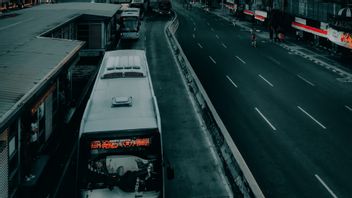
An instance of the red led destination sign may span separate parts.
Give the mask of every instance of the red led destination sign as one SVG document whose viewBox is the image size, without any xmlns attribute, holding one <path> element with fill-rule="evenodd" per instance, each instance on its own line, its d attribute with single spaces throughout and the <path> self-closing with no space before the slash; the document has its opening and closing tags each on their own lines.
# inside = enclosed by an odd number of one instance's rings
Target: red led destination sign
<svg viewBox="0 0 352 198">
<path fill-rule="evenodd" d="M 91 149 L 115 149 L 122 148 L 141 147 L 146 147 L 150 146 L 150 138 L 138 138 L 136 139 L 124 139 L 106 140 L 99 140 L 91 141 L 90 146 Z"/>
</svg>

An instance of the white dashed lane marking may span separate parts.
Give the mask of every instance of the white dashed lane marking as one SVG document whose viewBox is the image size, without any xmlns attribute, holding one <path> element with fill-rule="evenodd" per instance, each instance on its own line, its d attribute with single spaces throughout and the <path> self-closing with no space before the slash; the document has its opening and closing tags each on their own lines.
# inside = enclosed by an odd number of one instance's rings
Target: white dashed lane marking
<svg viewBox="0 0 352 198">
<path fill-rule="evenodd" d="M 238 56 L 234 56 L 244 64 L 245 64 L 247 63 Z"/>
<path fill-rule="evenodd" d="M 274 127 L 272 123 L 265 117 L 257 107 L 255 107 L 255 109 L 260 116 L 264 119 L 271 128 L 275 131 L 277 130 L 276 127 Z"/>
<path fill-rule="evenodd" d="M 328 189 L 327 190 L 333 198 L 338 198 L 336 195 L 327 185 L 319 176 L 320 175 L 315 174 L 315 176 L 320 183 L 324 186 L 324 188 Z"/>
<path fill-rule="evenodd" d="M 216 62 L 210 55 L 209 57 L 214 64 L 216 64 Z"/>
<path fill-rule="evenodd" d="M 307 112 L 302 108 L 299 106 L 297 106 L 298 108 L 299 109 L 310 118 L 320 126 L 324 129 L 325 129 L 327 128 L 316 119 Z"/>
<path fill-rule="evenodd" d="M 258 76 L 262 79 L 268 84 L 272 87 L 273 87 L 275 86 L 260 74 Z"/>
<path fill-rule="evenodd" d="M 307 83 L 312 86 L 316 86 L 314 84 L 303 77 L 298 74 L 297 75 L 298 77 Z"/>
<path fill-rule="evenodd" d="M 231 84 L 237 88 L 238 88 L 238 87 L 229 76 L 226 75 L 226 77 L 230 82 Z"/>
</svg>

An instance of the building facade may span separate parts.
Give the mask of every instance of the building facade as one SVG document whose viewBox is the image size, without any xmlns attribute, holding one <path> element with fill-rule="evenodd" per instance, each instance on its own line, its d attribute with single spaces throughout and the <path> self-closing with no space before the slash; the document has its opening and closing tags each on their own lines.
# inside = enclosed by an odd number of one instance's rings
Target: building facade
<svg viewBox="0 0 352 198">
<path fill-rule="evenodd" d="M 333 52 L 339 52 L 343 55 L 351 55 L 352 45 L 352 25 L 351 8 L 352 0 L 265 0 L 229 0 L 225 3 L 229 9 L 234 9 L 246 18 L 265 25 L 274 35 L 281 32 L 286 33 L 290 32 L 296 34 L 297 39 L 302 39 L 311 42 L 313 45 L 326 47 Z"/>
</svg>

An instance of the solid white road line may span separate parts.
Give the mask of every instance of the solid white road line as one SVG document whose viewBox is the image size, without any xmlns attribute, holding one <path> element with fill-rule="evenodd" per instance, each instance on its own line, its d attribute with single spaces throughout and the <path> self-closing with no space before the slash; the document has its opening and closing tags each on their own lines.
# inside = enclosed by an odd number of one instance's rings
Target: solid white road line
<svg viewBox="0 0 352 198">
<path fill-rule="evenodd" d="M 8 25 L 0 28 L 0 30 L 5 30 L 6 29 L 17 25 L 31 20 L 34 19 L 33 17 L 22 21 L 21 21 Z"/>
<path fill-rule="evenodd" d="M 279 65 L 281 65 L 281 63 L 277 60 L 274 58 L 270 56 L 267 56 L 270 60 Z"/>
<path fill-rule="evenodd" d="M 234 86 L 237 88 L 239 87 L 234 83 L 230 77 L 226 75 L 226 77 L 233 85 Z"/>
<path fill-rule="evenodd" d="M 304 81 L 312 86 L 316 86 L 314 84 L 309 81 L 298 74 L 297 75 L 298 77 Z"/>
<path fill-rule="evenodd" d="M 350 111 L 352 111 L 352 108 L 346 105 L 344 106 Z"/>
<path fill-rule="evenodd" d="M 258 76 L 261 78 L 272 87 L 273 87 L 275 86 L 271 83 L 260 74 Z"/>
<path fill-rule="evenodd" d="M 304 113 L 314 121 L 320 126 L 324 129 L 325 129 L 327 128 L 312 116 L 308 113 L 302 108 L 300 106 L 296 106 Z"/>
<path fill-rule="evenodd" d="M 260 111 L 256 106 L 255 109 L 259 114 L 268 124 L 275 132 L 277 130 L 270 122 Z"/>
<path fill-rule="evenodd" d="M 216 62 L 210 55 L 209 57 L 214 64 L 216 64 Z"/>
<path fill-rule="evenodd" d="M 247 63 L 238 56 L 234 56 L 244 64 L 245 64 Z"/>
<path fill-rule="evenodd" d="M 215 38 L 220 39 L 218 35 L 215 36 L 217 37 Z"/>
<path fill-rule="evenodd" d="M 315 176 L 320 183 L 324 186 L 331 195 L 333 198 L 338 198 L 336 195 L 326 184 L 319 176 L 320 175 L 315 174 Z"/>
<path fill-rule="evenodd" d="M 228 48 L 227 47 L 223 42 L 222 45 L 224 48 Z"/>
</svg>

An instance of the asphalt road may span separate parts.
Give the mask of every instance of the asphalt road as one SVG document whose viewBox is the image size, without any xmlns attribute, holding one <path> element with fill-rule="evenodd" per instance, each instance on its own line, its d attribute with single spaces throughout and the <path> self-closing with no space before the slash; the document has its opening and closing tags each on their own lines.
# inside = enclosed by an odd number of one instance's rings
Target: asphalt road
<svg viewBox="0 0 352 198">
<path fill-rule="evenodd" d="M 339 83 L 337 75 L 310 61 L 291 53 L 283 48 L 264 40 L 258 39 L 258 48 L 250 47 L 250 33 L 214 15 L 197 8 L 188 11 L 175 1 L 172 8 L 177 12 L 180 23 L 177 33 L 177 37 L 185 53 L 209 96 L 266 197 L 350 197 L 352 193 L 352 168 L 352 143 L 352 83 Z"/>
</svg>

